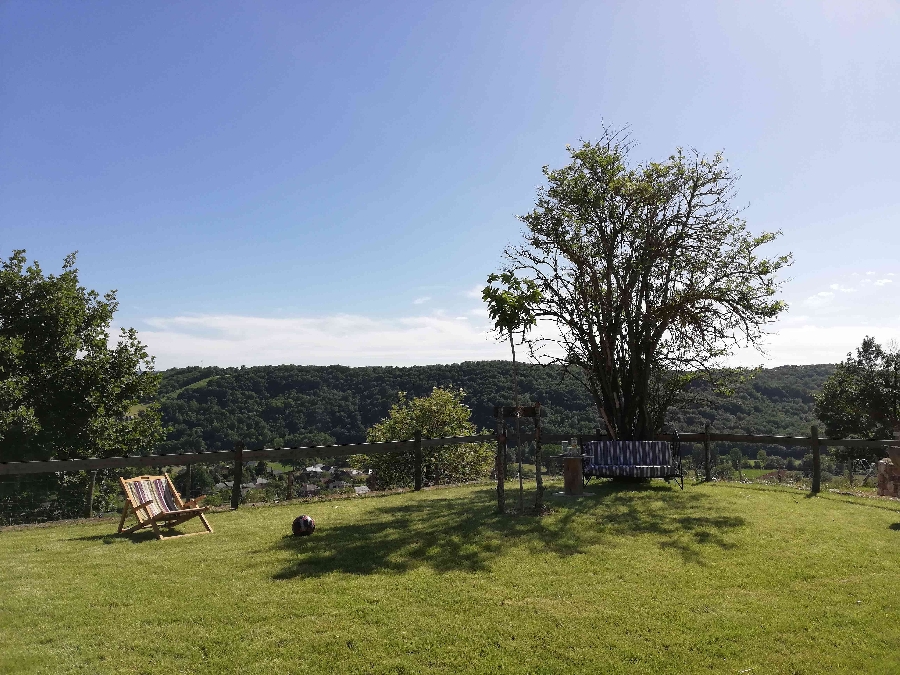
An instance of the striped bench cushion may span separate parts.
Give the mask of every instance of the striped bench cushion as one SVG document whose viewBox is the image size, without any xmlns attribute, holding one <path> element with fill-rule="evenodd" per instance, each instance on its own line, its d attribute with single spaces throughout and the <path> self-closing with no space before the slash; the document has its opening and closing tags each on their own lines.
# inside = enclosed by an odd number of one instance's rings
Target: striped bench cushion
<svg viewBox="0 0 900 675">
<path fill-rule="evenodd" d="M 669 466 L 673 464 L 672 450 L 669 442 L 659 441 L 591 441 L 585 443 L 583 447 L 583 454 L 588 455 L 587 465 L 602 466 Z"/>
<path fill-rule="evenodd" d="M 621 477 L 652 478 L 662 478 L 676 476 L 678 475 L 677 467 L 673 466 L 655 465 L 651 466 L 631 465 L 596 465 L 590 464 L 584 467 L 584 474 L 593 477 L 604 477 L 608 478 Z"/>
</svg>

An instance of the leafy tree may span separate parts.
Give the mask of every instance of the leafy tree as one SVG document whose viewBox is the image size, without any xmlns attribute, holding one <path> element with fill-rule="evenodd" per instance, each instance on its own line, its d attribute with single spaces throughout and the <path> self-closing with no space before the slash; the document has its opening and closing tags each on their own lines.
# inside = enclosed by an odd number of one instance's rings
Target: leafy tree
<svg viewBox="0 0 900 675">
<path fill-rule="evenodd" d="M 569 149 L 572 163 L 558 170 L 542 169 L 548 185 L 539 188 L 534 211 L 519 218 L 526 224 L 525 243 L 506 249 L 504 272 L 533 280 L 541 297 L 534 309 L 536 318 L 549 324 L 539 337 L 525 338 L 535 358 L 565 366 L 589 391 L 613 438 L 648 439 L 663 426 L 667 409 L 700 373 L 710 376 L 713 368 L 739 344 L 760 346 L 766 324 L 774 320 L 787 306 L 775 297 L 779 288 L 776 274 L 791 261 L 790 255 L 762 258 L 758 249 L 776 238 L 777 233 L 750 234 L 733 203 L 737 180 L 721 154 L 708 157 L 679 150 L 665 161 L 629 166 L 630 141 L 620 132 L 605 130 L 600 141 Z"/>
<path fill-rule="evenodd" d="M 834 438 L 845 438 L 890 439 L 900 423 L 900 349 L 884 349 L 871 337 L 867 336 L 854 354 L 848 354 L 846 360 L 839 364 L 824 384 L 821 392 L 816 398 L 816 414 L 824 424 L 828 435 Z"/>
<path fill-rule="evenodd" d="M 511 271 L 506 271 L 501 274 L 492 274 L 487 277 L 488 284 L 483 290 L 482 298 L 487 305 L 489 314 L 494 323 L 495 330 L 502 335 L 508 337 L 512 353 L 514 406 L 519 409 L 518 382 L 514 334 L 521 333 L 523 339 L 528 330 L 537 324 L 533 308 L 542 298 L 535 282 L 530 279 L 519 279 Z M 520 491 L 519 496 L 519 511 L 524 512 L 523 495 L 523 457 L 520 428 L 521 418 L 517 413 L 516 420 L 517 450 Z M 540 468 L 541 459 L 538 453 L 535 459 L 537 487 L 535 509 L 541 509 L 543 504 L 543 487 Z M 498 480 L 503 480 L 504 476 L 498 476 Z M 499 282 L 502 286 L 493 286 Z"/>
<path fill-rule="evenodd" d="M 464 392 L 435 387 L 429 396 L 409 399 L 404 392 L 400 392 L 387 417 L 369 428 L 366 440 L 373 442 L 412 439 L 418 431 L 424 437 L 466 436 L 478 434 L 477 427 L 470 421 L 471 411 L 463 402 Z M 486 444 L 462 444 L 431 449 L 423 453 L 423 477 L 427 484 L 450 483 L 476 479 L 488 474 L 493 460 L 493 450 Z M 390 454 L 358 455 L 351 459 L 354 467 L 362 469 L 372 469 L 371 481 L 377 489 L 412 486 L 414 481 L 414 452 L 399 452 Z"/>
<path fill-rule="evenodd" d="M 838 438 L 890 439 L 900 423 L 900 348 L 884 349 L 867 335 L 855 354 L 849 353 L 823 385 L 821 393 L 816 397 L 816 415 L 824 423 L 827 436 Z M 832 456 L 847 467 L 849 480 L 852 486 L 854 462 L 858 459 L 875 460 L 884 454 L 879 450 L 844 447 L 832 447 L 831 452 Z"/>
<path fill-rule="evenodd" d="M 37 262 L 27 263 L 24 251 L 19 250 L 0 264 L 0 461 L 73 458 L 149 451 L 161 435 L 159 409 L 152 403 L 161 379 L 153 369 L 153 361 L 133 329 L 123 329 L 116 347 L 109 347 L 109 327 L 118 305 L 114 290 L 102 296 L 79 285 L 74 253 L 66 257 L 60 275 L 45 275 Z"/>
</svg>

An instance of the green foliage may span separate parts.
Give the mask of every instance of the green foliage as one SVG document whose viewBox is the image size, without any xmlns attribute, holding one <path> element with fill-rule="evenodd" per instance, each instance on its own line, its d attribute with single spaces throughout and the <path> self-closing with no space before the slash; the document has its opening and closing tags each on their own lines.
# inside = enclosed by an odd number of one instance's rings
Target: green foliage
<svg viewBox="0 0 900 675">
<path fill-rule="evenodd" d="M 535 291 L 534 316 L 554 324 L 559 336 L 540 335 L 527 340 L 533 356 L 568 367 L 583 382 L 614 438 L 649 438 L 664 426 L 666 412 L 692 382 L 712 369 L 739 344 L 760 345 L 765 327 L 787 307 L 775 297 L 780 287 L 776 274 L 792 261 L 790 255 L 762 257 L 759 249 L 777 238 L 777 233 L 751 234 L 733 203 L 737 180 L 721 154 L 707 157 L 678 150 L 664 162 L 629 164 L 630 143 L 621 132 L 605 129 L 600 141 L 569 149 L 571 163 L 559 169 L 543 168 L 547 184 L 539 189 L 534 211 L 519 218 L 527 225 L 524 244 L 506 250 L 504 277 L 530 279 Z"/>
<path fill-rule="evenodd" d="M 846 360 L 838 365 L 833 373 L 824 384 L 821 392 L 816 398 L 816 409 L 818 417 L 824 424 L 828 436 L 835 438 L 847 438 L 890 439 L 900 423 L 900 349 L 885 350 L 868 335 L 854 354 L 848 354 Z"/>
<path fill-rule="evenodd" d="M 153 361 L 133 329 L 123 329 L 117 347 L 109 348 L 109 327 L 118 305 L 113 291 L 102 296 L 79 285 L 74 253 L 66 257 L 61 275 L 45 275 L 37 262 L 27 265 L 24 251 L 15 251 L 9 259 L 0 263 L 0 462 L 55 458 L 62 459 L 149 451 L 162 433 L 157 405 L 145 405 L 137 415 L 128 414 L 137 403 L 150 403 L 159 387 L 159 376 L 153 370 Z"/>
<path fill-rule="evenodd" d="M 168 435 L 159 448 L 171 453 L 231 449 L 235 440 L 244 440 L 248 448 L 287 445 L 364 442 L 367 429 L 387 417 L 399 391 L 405 391 L 410 398 L 428 396 L 434 387 L 466 390 L 465 404 L 471 409 L 473 425 L 492 429 L 494 405 L 513 405 L 509 384 L 513 365 L 508 361 L 482 361 L 457 364 L 407 367 L 265 366 L 246 368 L 185 368 L 163 371 L 161 410 Z M 715 432 L 738 433 L 807 435 L 811 424 L 816 424 L 814 396 L 835 367 L 828 365 L 763 368 L 753 377 L 736 384 L 732 396 L 724 396 L 707 383 L 694 383 L 692 402 L 669 410 L 666 422 L 682 432 L 701 432 L 707 420 Z M 546 433 L 591 433 L 600 425 L 595 404 L 586 390 L 559 367 L 519 364 L 522 399 L 542 402 L 542 423 Z M 800 448 L 788 449 L 776 446 L 766 449 L 771 454 L 800 453 Z M 746 453 L 758 453 L 760 445 L 739 446 Z"/>
<path fill-rule="evenodd" d="M 477 427 L 471 422 L 471 411 L 463 402 L 464 392 L 435 387 L 429 396 L 410 399 L 401 391 L 387 418 L 368 429 L 367 440 L 373 442 L 411 439 L 418 432 L 425 438 L 474 435 L 478 433 Z M 426 484 L 461 482 L 487 476 L 493 463 L 493 448 L 483 444 L 463 444 L 423 450 L 423 476 Z M 399 452 L 388 454 L 354 456 L 352 462 L 358 469 L 372 469 L 371 484 L 378 489 L 413 486 L 414 478 L 414 452 Z"/>
<path fill-rule="evenodd" d="M 489 316 L 494 322 L 495 330 L 504 336 L 520 332 L 524 333 L 537 324 L 533 308 L 542 300 L 542 295 L 535 282 L 529 278 L 521 279 L 508 270 L 498 274 L 490 274 L 487 279 L 488 285 L 482 290 L 482 299 L 487 304 Z M 499 282 L 502 286 L 493 286 Z"/>
</svg>

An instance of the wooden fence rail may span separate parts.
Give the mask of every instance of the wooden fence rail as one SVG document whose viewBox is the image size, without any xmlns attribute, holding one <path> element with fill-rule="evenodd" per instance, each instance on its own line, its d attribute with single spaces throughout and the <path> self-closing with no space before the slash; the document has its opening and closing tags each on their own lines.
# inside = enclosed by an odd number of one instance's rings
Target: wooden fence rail
<svg viewBox="0 0 900 675">
<path fill-rule="evenodd" d="M 143 468 L 234 462 L 235 489 L 232 496 L 232 506 L 237 509 L 240 499 L 239 482 L 245 462 L 253 461 L 293 460 L 297 459 L 343 457 L 359 454 L 380 454 L 402 451 L 415 451 L 415 487 L 420 490 L 422 483 L 422 449 L 471 443 L 498 443 L 498 447 L 505 444 L 507 439 L 500 433 L 439 438 L 420 438 L 383 442 L 245 450 L 242 443 L 235 443 L 235 449 L 211 452 L 81 459 L 0 463 L 0 476 L 79 471 L 95 472 L 102 469 Z M 900 446 L 900 440 L 820 439 L 816 427 L 812 427 L 810 436 L 755 435 L 712 433 L 686 433 L 678 435 L 681 441 L 703 443 L 707 450 L 707 480 L 709 476 L 708 446 L 712 442 L 751 443 L 770 445 L 811 447 L 813 452 L 812 492 L 819 492 L 821 474 L 820 448 L 824 446 L 878 449 Z M 541 434 L 542 443 L 556 443 L 573 439 L 580 443 L 584 440 L 606 438 L 598 431 L 593 434 Z M 659 434 L 657 440 L 671 441 L 675 437 L 671 434 Z M 534 433 L 525 433 L 522 440 L 529 441 L 534 440 Z"/>
<path fill-rule="evenodd" d="M 104 469 L 156 467 L 231 462 L 235 457 L 234 449 L 199 453 L 138 456 L 0 463 L 0 475 L 15 475 L 77 471 L 94 471 Z M 401 441 L 247 450 L 241 452 L 241 462 L 312 458 L 343 457 L 359 454 L 378 454 L 415 450 L 415 439 Z M 709 442 L 751 443 L 786 446 L 813 446 L 813 437 L 766 435 L 748 435 L 709 433 Z M 469 443 L 495 443 L 499 437 L 495 434 L 437 438 L 421 438 L 421 448 L 428 448 Z M 837 446 L 876 449 L 885 449 L 891 446 L 900 446 L 900 440 L 822 439 L 817 440 L 819 446 Z M 557 443 L 572 439 L 605 438 L 590 434 L 545 434 L 541 435 L 543 443 Z M 704 433 L 685 433 L 678 436 L 682 442 L 704 442 L 707 437 Z M 672 434 L 659 434 L 657 440 L 673 441 Z M 531 433 L 522 433 L 523 441 L 533 440 Z"/>
</svg>

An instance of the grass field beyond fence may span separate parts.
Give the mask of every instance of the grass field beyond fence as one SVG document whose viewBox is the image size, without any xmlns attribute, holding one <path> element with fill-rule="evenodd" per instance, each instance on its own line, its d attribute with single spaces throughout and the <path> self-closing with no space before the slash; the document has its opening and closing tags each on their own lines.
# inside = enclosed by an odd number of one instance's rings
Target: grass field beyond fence
<svg viewBox="0 0 900 675">
<path fill-rule="evenodd" d="M 411 673 L 415 672 L 780 673 L 897 673 L 900 636 L 900 504 L 830 495 L 810 498 L 800 491 L 735 484 L 687 486 L 683 492 L 658 481 L 648 485 L 607 485 L 588 488 L 596 494 L 582 499 L 550 498 L 554 512 L 543 518 L 495 515 L 491 487 L 475 485 L 374 498 L 252 508 L 210 515 L 215 534 L 158 542 L 149 535 L 117 537 L 113 520 L 0 531 L 0 673 Z M 306 539 L 288 538 L 292 518 L 304 511 L 317 519 L 317 533 Z"/>
</svg>

